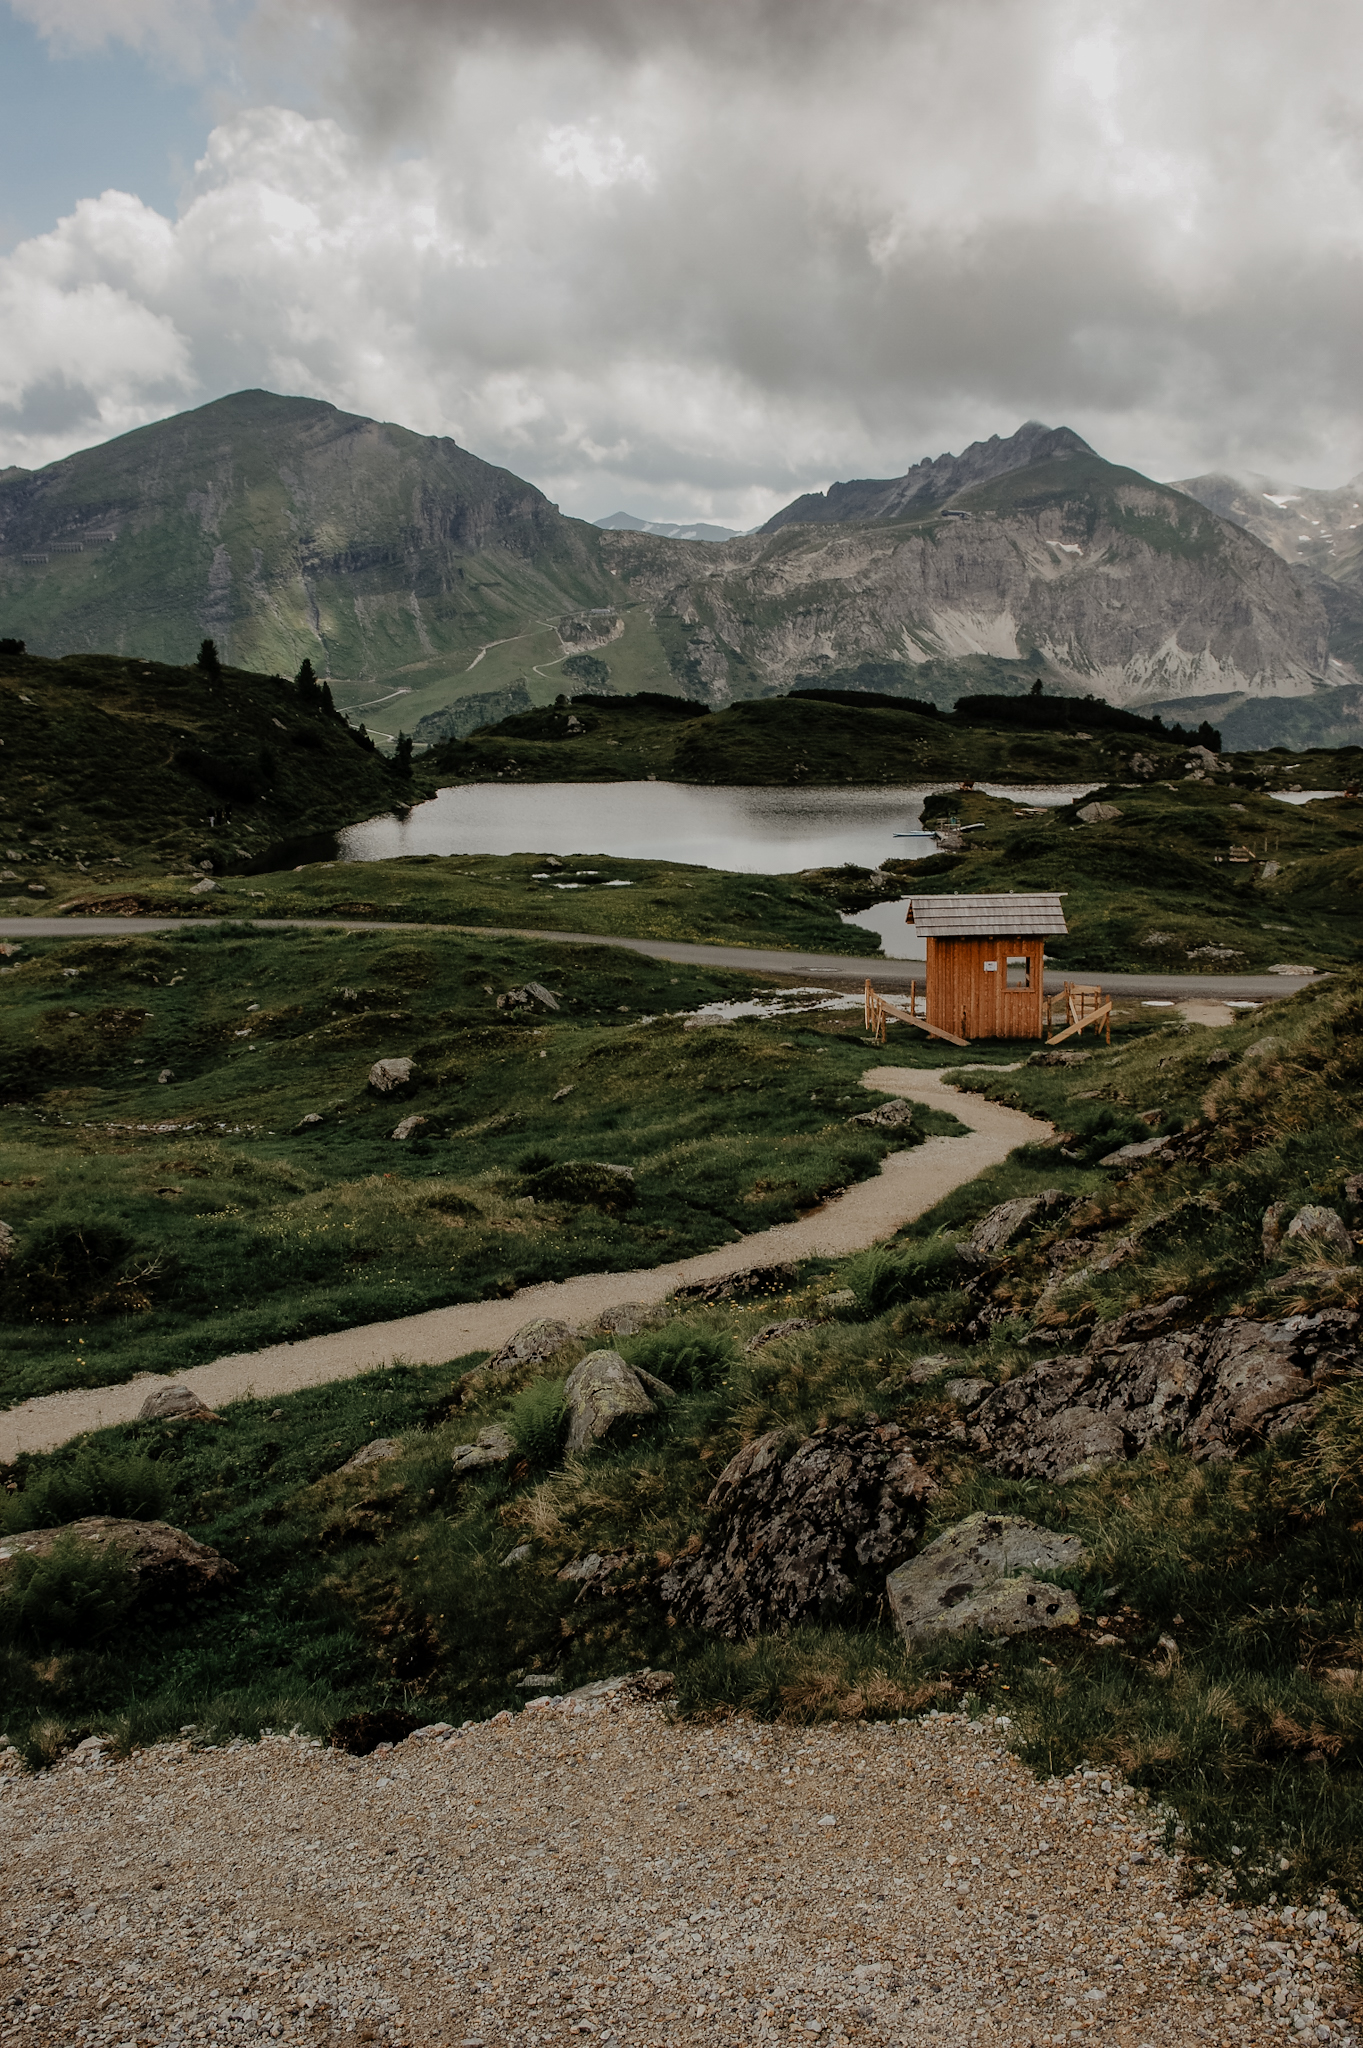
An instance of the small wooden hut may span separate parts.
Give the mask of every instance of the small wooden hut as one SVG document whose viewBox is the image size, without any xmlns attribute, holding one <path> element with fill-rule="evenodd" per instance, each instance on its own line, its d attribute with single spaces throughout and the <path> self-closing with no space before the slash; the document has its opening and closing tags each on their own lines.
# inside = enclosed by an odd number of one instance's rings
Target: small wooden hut
<svg viewBox="0 0 1363 2048">
<path fill-rule="evenodd" d="M 923 933 L 926 947 L 926 1022 L 932 1029 L 966 1040 L 1043 1038 L 1047 1016 L 1043 988 L 1044 940 L 1067 932 L 1059 894 L 994 894 L 912 897 L 906 921 Z"/>
</svg>

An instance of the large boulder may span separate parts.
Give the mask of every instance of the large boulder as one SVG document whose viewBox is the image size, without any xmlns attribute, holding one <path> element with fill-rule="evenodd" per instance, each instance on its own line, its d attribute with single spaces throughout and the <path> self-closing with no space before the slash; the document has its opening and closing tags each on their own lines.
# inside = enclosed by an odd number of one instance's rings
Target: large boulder
<svg viewBox="0 0 1363 2048">
<path fill-rule="evenodd" d="M 406 1057 L 388 1057 L 375 1062 L 369 1071 L 368 1080 L 369 1086 L 379 1094 L 389 1094 L 404 1088 L 410 1083 L 414 1068 L 414 1060 Z"/>
<path fill-rule="evenodd" d="M 92 1516 L 55 1528 L 25 1531 L 0 1540 L 0 1590 L 15 1560 L 24 1554 L 44 1559 L 62 1539 L 73 1538 L 92 1547 L 115 1550 L 137 1579 L 137 1598 L 177 1599 L 228 1584 L 238 1576 L 236 1567 L 214 1550 L 165 1522 Z"/>
<path fill-rule="evenodd" d="M 895 1620 L 907 1642 L 977 1630 L 992 1635 L 1012 1635 L 1077 1627 L 1081 1613 L 1074 1593 L 1037 1578 L 1035 1573 L 1067 1570 L 1083 1562 L 1085 1554 L 1081 1541 L 1015 1517 L 977 1513 L 940 1535 L 917 1556 L 888 1574 L 886 1591 Z"/>
<path fill-rule="evenodd" d="M 991 1468 L 1011 1475 L 1056 1480 L 1133 1457 L 1148 1444 L 1163 1437 L 1179 1439 L 1198 1460 L 1228 1458 L 1309 1420 L 1329 1383 L 1359 1369 L 1358 1315 L 1349 1310 L 1328 1309 L 1268 1323 L 1242 1318 L 1148 1334 L 1160 1311 L 1146 1310 L 1096 1328 L 1083 1354 L 1051 1357 L 987 1395 L 974 1409 L 968 1434 L 971 1447 Z"/>
<path fill-rule="evenodd" d="M 1062 1207 L 1067 1199 L 1061 1189 L 1049 1188 L 1033 1196 L 1016 1198 L 998 1205 L 977 1223 L 971 1233 L 957 1248 L 959 1255 L 972 1265 L 987 1266 L 997 1259 L 1040 1218 Z"/>
<path fill-rule="evenodd" d="M 156 1420 L 219 1421 L 220 1417 L 213 1411 L 187 1386 L 180 1384 L 157 1390 L 148 1396 L 138 1411 L 138 1420 Z"/>
<path fill-rule="evenodd" d="M 708 1500 L 715 1519 L 698 1555 L 679 1560 L 660 1580 L 661 1592 L 679 1618 L 735 1639 L 835 1611 L 866 1586 L 867 1575 L 905 1557 L 921 1533 L 935 1482 L 913 1458 L 908 1437 L 895 1424 L 869 1424 L 831 1428 L 793 1445 L 787 1432 L 774 1431 L 747 1444 L 721 1473 Z"/>
<path fill-rule="evenodd" d="M 501 1373 L 510 1373 L 523 1365 L 546 1363 L 575 1341 L 575 1330 L 564 1322 L 548 1318 L 540 1318 L 523 1326 L 486 1360 L 486 1369 Z"/>
<path fill-rule="evenodd" d="M 567 1444 L 568 1451 L 583 1451 L 606 1435 L 616 1422 L 627 1416 L 645 1416 L 654 1412 L 654 1404 L 645 1390 L 644 1381 L 648 1378 L 656 1389 L 661 1383 L 633 1370 L 617 1352 L 606 1350 L 591 1352 L 569 1372 L 564 1389 L 570 1417 Z"/>
</svg>

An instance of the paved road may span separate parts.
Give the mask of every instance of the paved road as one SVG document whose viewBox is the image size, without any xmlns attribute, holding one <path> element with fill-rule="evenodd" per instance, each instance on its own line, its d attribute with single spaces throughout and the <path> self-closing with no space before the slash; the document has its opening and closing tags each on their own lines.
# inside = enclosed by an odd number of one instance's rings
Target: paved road
<svg viewBox="0 0 1363 2048">
<path fill-rule="evenodd" d="M 675 963 L 746 970 L 757 975 L 780 975 L 831 988 L 860 988 L 868 977 L 882 990 L 904 989 L 925 977 L 923 962 L 772 949 L 709 945 L 569 932 L 330 918 L 251 919 L 259 930 L 288 927 L 395 930 L 453 930 L 483 937 L 511 937 L 562 944 L 614 946 Z M 1135 999 L 1262 1002 L 1287 995 L 1302 986 L 1302 978 L 1273 975 L 1176 975 L 1103 973 L 1096 977 L 1107 992 Z M 216 922 L 202 917 L 47 917 L 0 918 L 0 939 L 120 935 L 169 931 Z M 1053 971 L 1045 976 L 1045 991 L 1058 994 L 1067 976 Z"/>
</svg>

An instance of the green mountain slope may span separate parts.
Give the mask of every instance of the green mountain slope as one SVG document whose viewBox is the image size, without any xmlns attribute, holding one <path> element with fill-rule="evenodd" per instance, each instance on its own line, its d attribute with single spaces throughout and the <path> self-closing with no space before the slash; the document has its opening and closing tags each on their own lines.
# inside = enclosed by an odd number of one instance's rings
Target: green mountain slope
<svg viewBox="0 0 1363 2048">
<path fill-rule="evenodd" d="M 45 655 L 98 650 L 182 662 L 209 633 L 227 661 L 292 675 L 304 656 L 336 680 L 421 691 L 434 684 L 447 702 L 484 643 L 614 600 L 599 561 L 594 528 L 564 519 L 538 489 L 443 439 L 356 417 L 316 401 L 248 390 L 33 471 L 0 476 L 0 630 Z M 373 687 L 350 693 L 357 703 L 378 694 Z"/>
</svg>

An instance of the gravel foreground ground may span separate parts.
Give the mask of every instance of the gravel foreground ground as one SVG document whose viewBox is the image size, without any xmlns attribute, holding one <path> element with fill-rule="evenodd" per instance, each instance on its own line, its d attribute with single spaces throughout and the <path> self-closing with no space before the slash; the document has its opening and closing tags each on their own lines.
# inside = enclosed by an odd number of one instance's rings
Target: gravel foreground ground
<svg viewBox="0 0 1363 2048">
<path fill-rule="evenodd" d="M 25 1776 L 11 1752 L 0 1780 L 4 1880 L 0 1950 L 0 2040 L 27 2048 L 265 2041 L 499 2048 L 590 2037 L 619 2047 L 754 2042 L 1013 2044 L 1353 2043 L 1359 1926 L 1339 1911 L 1249 1909 L 1180 1895 L 1179 1859 L 1156 1846 L 1164 1831 L 1138 1796 L 1091 1773 L 1040 1784 L 1005 1751 L 1003 1728 L 944 1715 L 909 1723 L 795 1729 L 736 1720 L 700 1729 L 618 1694 L 537 1705 L 461 1731 L 431 1729 L 361 1760 L 295 1736 L 208 1750 L 166 1743 L 113 1763 L 85 1746 L 47 1775 Z"/>
</svg>

